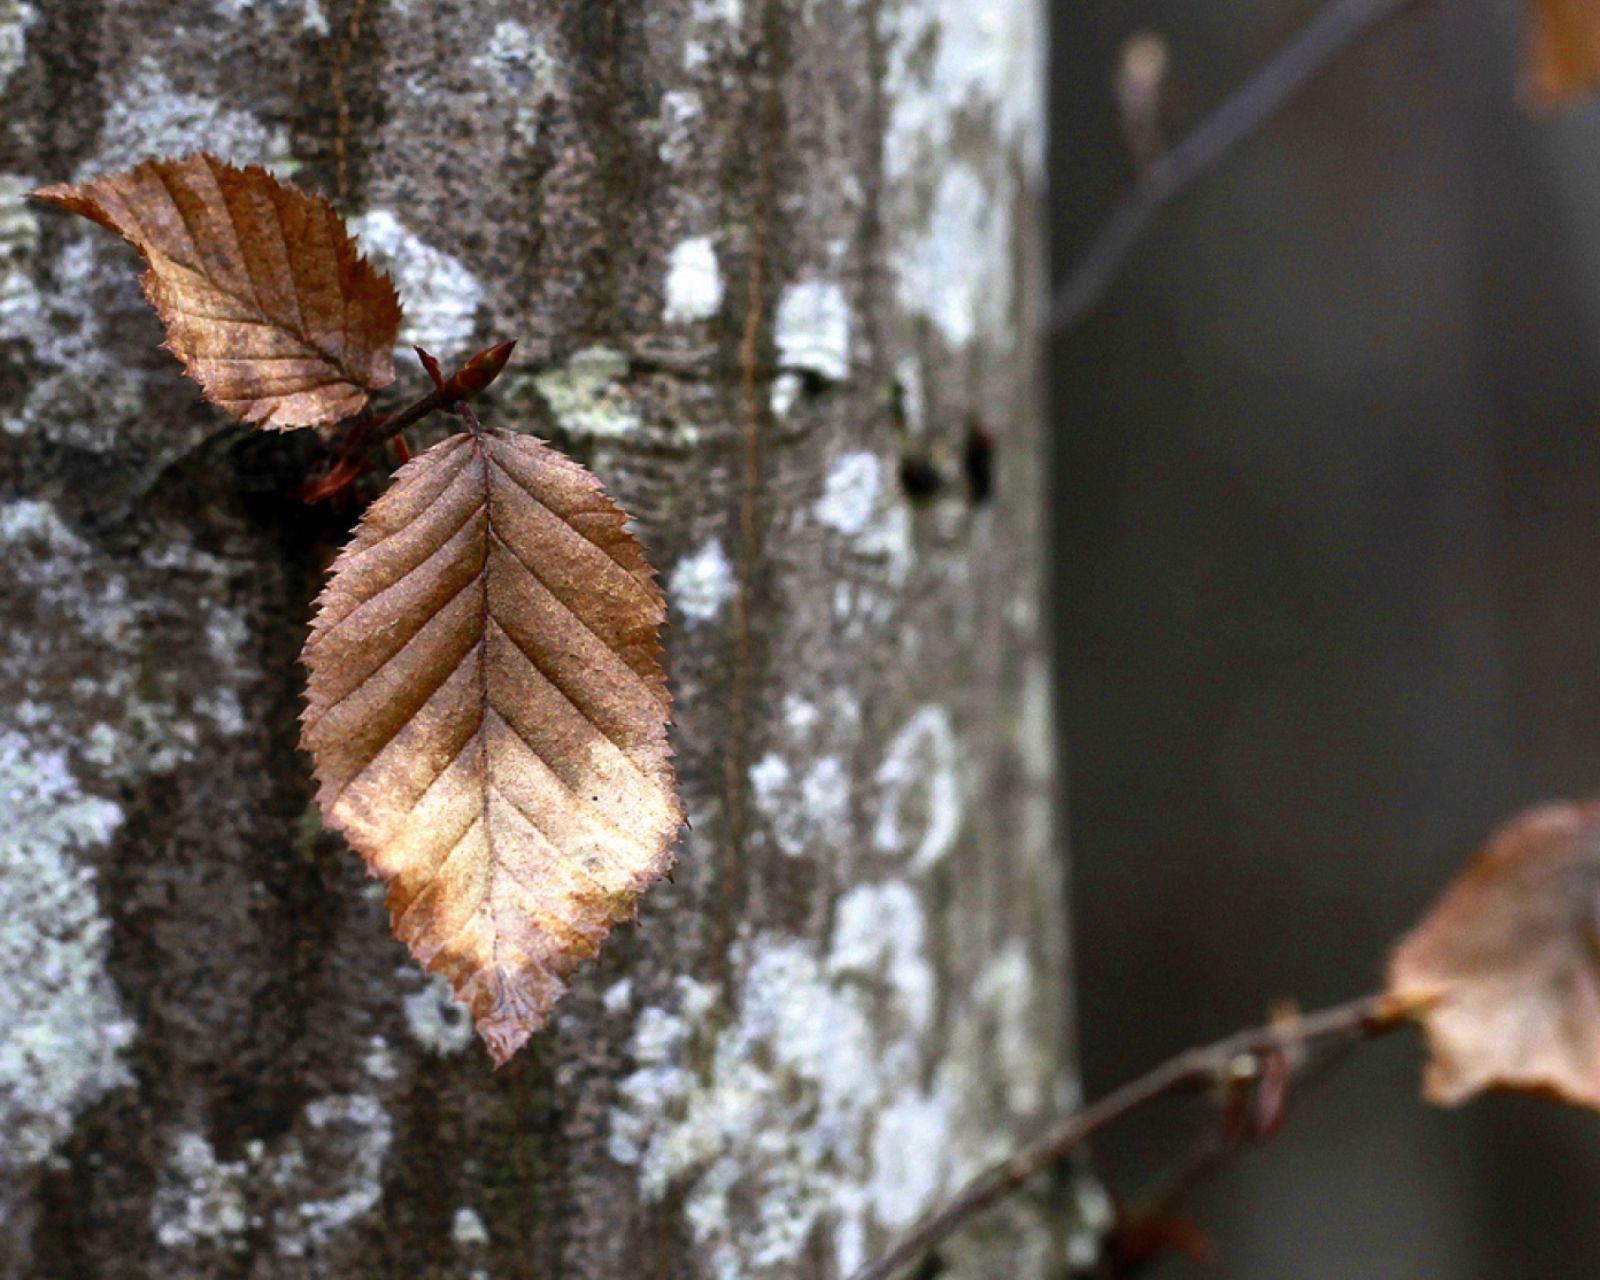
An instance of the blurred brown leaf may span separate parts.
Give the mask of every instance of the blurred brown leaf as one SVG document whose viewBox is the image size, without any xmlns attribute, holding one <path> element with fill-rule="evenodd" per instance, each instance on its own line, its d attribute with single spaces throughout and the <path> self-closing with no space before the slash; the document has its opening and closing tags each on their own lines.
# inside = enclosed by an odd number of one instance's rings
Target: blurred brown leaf
<svg viewBox="0 0 1600 1280">
<path fill-rule="evenodd" d="M 128 172 L 39 189 L 31 194 L 99 222 L 133 244 L 151 268 L 140 279 L 145 293 L 167 326 L 167 344 L 212 401 L 248 423 L 279 429 L 335 423 L 359 412 L 369 393 L 393 381 L 392 353 L 402 315 L 393 283 L 362 258 L 339 216 L 327 202 L 282 183 L 261 167 L 235 168 L 202 152 L 180 160 L 147 160 Z"/>
<path fill-rule="evenodd" d="M 487 430 L 452 437 L 409 463 L 365 516 L 322 593 L 303 658 L 311 669 L 302 741 L 315 760 L 321 809 L 386 883 L 394 931 L 426 968 L 447 974 L 499 1065 L 546 1019 L 576 963 L 594 954 L 613 923 L 633 917 L 635 897 L 670 867 L 669 847 L 682 820 L 665 736 L 671 702 L 657 659 L 664 601 L 625 518 L 586 470 L 528 437 Z"/>
<path fill-rule="evenodd" d="M 1123 1280 L 1139 1275 L 1178 1254 L 1203 1265 L 1213 1266 L 1220 1260 L 1216 1244 L 1205 1231 L 1192 1221 L 1172 1213 L 1156 1210 L 1131 1214 L 1114 1226 L 1106 1241 L 1105 1250 L 1112 1275 Z"/>
<path fill-rule="evenodd" d="M 1600 85 L 1600 0 L 1528 0 L 1528 22 L 1521 94 L 1529 108 L 1540 113 L 1557 110 Z"/>
<path fill-rule="evenodd" d="M 1547 1093 L 1576 1104 L 1600 1109 L 1600 803 L 1548 805 L 1531 810 L 1501 829 L 1417 928 L 1401 940 L 1391 960 L 1387 996 L 1400 1007 L 1411 1010 L 1426 1029 L 1430 1053 L 1425 1089 L 1431 1101 L 1452 1106 L 1491 1086 Z"/>
</svg>

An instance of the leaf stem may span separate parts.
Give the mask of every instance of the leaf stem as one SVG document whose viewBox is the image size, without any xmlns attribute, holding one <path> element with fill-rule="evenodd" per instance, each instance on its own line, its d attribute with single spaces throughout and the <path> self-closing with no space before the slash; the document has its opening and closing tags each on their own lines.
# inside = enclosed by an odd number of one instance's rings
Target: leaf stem
<svg viewBox="0 0 1600 1280">
<path fill-rule="evenodd" d="M 969 1181 L 944 1204 L 903 1235 L 881 1259 L 856 1272 L 852 1280 L 888 1280 L 973 1218 L 1055 1164 L 1093 1134 L 1158 1099 L 1186 1088 L 1224 1086 L 1234 1093 L 1241 1084 L 1261 1078 L 1269 1056 L 1286 1065 L 1290 1078 L 1303 1074 L 1323 1054 L 1386 1033 L 1407 1020 L 1407 1013 L 1383 996 L 1371 995 L 1307 1015 L 1236 1033 L 1209 1046 L 1187 1050 L 1094 1103 L 1059 1120 L 1040 1137 Z"/>
<path fill-rule="evenodd" d="M 382 444 L 434 412 L 448 407 L 453 399 L 446 387 L 436 386 L 416 402 L 392 415 L 373 419 L 363 427 L 359 425 L 351 434 L 359 447 L 372 448 Z"/>
</svg>

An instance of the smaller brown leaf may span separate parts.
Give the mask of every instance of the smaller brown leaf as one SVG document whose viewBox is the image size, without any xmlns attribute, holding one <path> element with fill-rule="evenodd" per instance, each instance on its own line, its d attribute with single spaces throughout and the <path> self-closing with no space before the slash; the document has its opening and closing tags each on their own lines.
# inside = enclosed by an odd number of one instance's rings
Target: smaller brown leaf
<svg viewBox="0 0 1600 1280">
<path fill-rule="evenodd" d="M 1425 1090 L 1430 1101 L 1453 1106 L 1484 1090 L 1498 1087 L 1552 1094 L 1574 1104 L 1600 1109 L 1600 803 L 1550 804 L 1526 812 L 1501 829 L 1421 923 L 1400 942 L 1391 959 L 1386 995 L 1423 1024 L 1430 1047 Z"/>
<path fill-rule="evenodd" d="M 393 283 L 360 255 L 341 218 L 326 201 L 288 186 L 257 165 L 242 170 L 201 152 L 180 160 L 147 160 L 129 172 L 35 190 L 32 195 L 97 221 L 130 242 L 149 265 L 141 286 L 167 327 L 167 344 L 211 401 L 249 423 L 279 429 L 336 423 L 360 411 L 371 392 L 393 381 L 392 353 L 402 315 Z"/>
<path fill-rule="evenodd" d="M 1600 85 L 1600 0 L 1528 0 L 1528 23 L 1522 79 L 1522 97 L 1529 108 L 1537 112 L 1551 112 L 1561 108 Z"/>
</svg>

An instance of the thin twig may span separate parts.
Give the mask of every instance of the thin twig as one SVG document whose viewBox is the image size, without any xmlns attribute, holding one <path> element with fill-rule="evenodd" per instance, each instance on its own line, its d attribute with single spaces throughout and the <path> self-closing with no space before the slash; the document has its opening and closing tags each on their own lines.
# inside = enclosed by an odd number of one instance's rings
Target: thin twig
<svg viewBox="0 0 1600 1280">
<path fill-rule="evenodd" d="M 1133 247 L 1148 228 L 1161 206 L 1222 159 L 1232 146 L 1255 129 L 1327 63 L 1361 35 L 1413 0 L 1332 0 L 1308 25 L 1230 98 L 1177 145 L 1154 162 L 1143 180 L 1120 196 L 1111 213 L 1056 292 L 1046 313 L 1046 332 L 1057 335 L 1076 326 L 1099 301 Z"/>
<path fill-rule="evenodd" d="M 1184 1088 L 1240 1081 L 1259 1071 L 1262 1054 L 1280 1054 L 1296 1076 L 1315 1060 L 1314 1048 L 1326 1049 L 1377 1036 L 1400 1024 L 1405 1016 L 1380 996 L 1368 996 L 1305 1016 L 1241 1032 L 1206 1047 L 1188 1050 L 1095 1103 L 1066 1117 L 1035 1141 L 966 1183 L 949 1202 L 906 1233 L 882 1259 L 857 1272 L 852 1280 L 888 1280 L 958 1228 L 1052 1166 L 1092 1134 L 1157 1099 Z"/>
<path fill-rule="evenodd" d="M 452 399 L 451 393 L 444 388 L 436 386 L 416 402 L 394 414 L 373 422 L 362 431 L 359 443 L 362 448 L 371 449 L 387 441 L 434 412 L 447 407 Z"/>
</svg>

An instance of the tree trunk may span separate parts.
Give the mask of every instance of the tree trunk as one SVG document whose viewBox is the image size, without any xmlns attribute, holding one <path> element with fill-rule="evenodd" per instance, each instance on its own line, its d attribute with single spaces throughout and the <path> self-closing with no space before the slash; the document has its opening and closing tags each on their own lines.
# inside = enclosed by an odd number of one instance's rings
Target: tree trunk
<svg viewBox="0 0 1600 1280">
<path fill-rule="evenodd" d="M 1048 679 L 1040 638 L 1041 468 L 1035 354 L 1043 21 L 1032 0 L 541 0 L 520 5 L 409 0 L 0 0 L 0 428 L 0 823 L 0 1274 L 9 1277 L 832 1277 L 847 1274 L 963 1176 L 1002 1152 L 1068 1095 L 1062 869 L 1051 839 Z M 517 361 L 483 406 L 486 421 L 550 438 L 593 467 L 634 518 L 669 591 L 679 770 L 691 819 L 675 874 L 577 977 L 548 1031 L 496 1074 L 457 1009 L 390 938 L 379 892 L 341 841 L 320 831 L 296 735 L 307 606 L 350 518 L 288 498 L 316 447 L 315 433 L 258 434 L 223 424 L 163 351 L 125 249 L 97 228 L 17 198 L 27 189 L 195 149 L 273 166 L 339 202 L 398 278 L 413 340 L 449 361 L 491 341 L 520 338 Z M 1056 1247 L 1043 1215 L 1013 1205 L 950 1253 L 958 1275 L 1038 1276 Z"/>
</svg>

